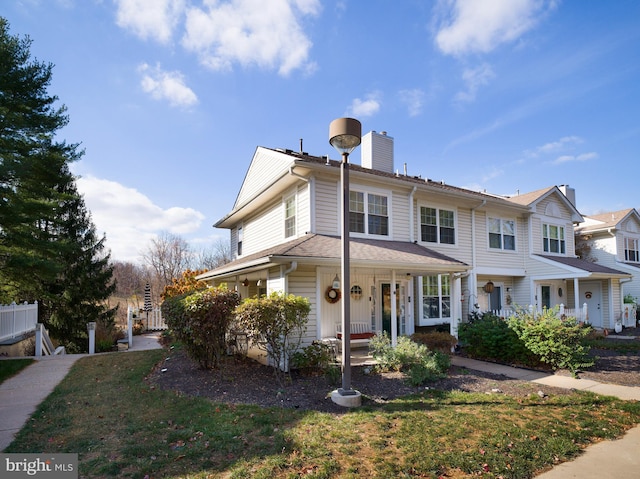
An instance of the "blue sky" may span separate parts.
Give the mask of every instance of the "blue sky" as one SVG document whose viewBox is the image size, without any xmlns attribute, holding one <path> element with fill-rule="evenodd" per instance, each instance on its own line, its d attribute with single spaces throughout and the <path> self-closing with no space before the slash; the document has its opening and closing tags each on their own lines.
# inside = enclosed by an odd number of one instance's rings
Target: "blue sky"
<svg viewBox="0 0 640 479">
<path fill-rule="evenodd" d="M 406 162 L 408 173 L 497 194 L 513 194 L 565 183 L 576 189 L 578 208 L 584 215 L 640 206 L 640 1 L 477 0 L 89 0 L 3 0 L 0 14 L 9 20 L 12 35 L 30 35 L 32 56 L 55 65 L 51 90 L 67 107 L 71 122 L 61 133 L 61 139 L 81 143 L 86 153 L 73 169 L 99 232 L 106 232 L 113 259 L 137 261 L 153 236 L 164 230 L 182 236 L 198 250 L 228 236 L 227 230 L 215 230 L 211 225 L 230 211 L 257 145 L 298 150 L 301 137 L 306 153 L 339 157 L 328 143 L 328 125 L 335 117 L 352 116 L 362 121 L 364 131 L 387 131 L 395 140 L 395 165 L 401 172 Z"/>
</svg>

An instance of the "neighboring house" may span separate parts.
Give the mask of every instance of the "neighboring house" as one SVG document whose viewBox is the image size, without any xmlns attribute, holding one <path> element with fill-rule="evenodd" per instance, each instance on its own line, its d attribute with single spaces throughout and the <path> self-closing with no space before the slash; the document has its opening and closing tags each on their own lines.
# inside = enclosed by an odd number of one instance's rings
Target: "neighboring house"
<svg viewBox="0 0 640 479">
<path fill-rule="evenodd" d="M 581 294 L 583 286 L 596 294 L 596 284 L 601 286 L 603 312 L 595 326 L 606 326 L 619 303 L 619 279 L 629 277 L 622 272 L 575 259 L 573 223 L 583 219 L 572 204 L 557 187 L 512 198 L 477 192 L 394 171 L 393 138 L 383 133 L 370 132 L 362 138 L 361 165 L 350 163 L 351 285 L 341 285 L 341 294 L 351 294 L 351 322 L 366 323 L 373 332 L 387 330 L 395 341 L 398 335 L 413 333 L 416 326 L 448 324 L 455 335 L 458 323 L 475 309 L 504 309 L 514 306 L 550 307 L 564 302 L 570 308 L 582 307 Z M 303 153 L 257 147 L 232 210 L 213 226 L 230 230 L 233 262 L 199 276 L 212 284 L 228 283 L 245 297 L 279 291 L 307 297 L 313 305 L 304 342 L 335 336 L 340 319 L 340 301 L 331 297 L 333 280 L 340 280 L 340 162 Z"/>
<path fill-rule="evenodd" d="M 623 210 L 599 214 L 585 217 L 585 222 L 576 228 L 576 240 L 584 257 L 596 264 L 617 269 L 633 275 L 631 279 L 622 280 L 622 286 L 621 297 L 629 295 L 637 301 L 640 297 L 640 215 L 636 209 L 630 208 Z"/>
</svg>

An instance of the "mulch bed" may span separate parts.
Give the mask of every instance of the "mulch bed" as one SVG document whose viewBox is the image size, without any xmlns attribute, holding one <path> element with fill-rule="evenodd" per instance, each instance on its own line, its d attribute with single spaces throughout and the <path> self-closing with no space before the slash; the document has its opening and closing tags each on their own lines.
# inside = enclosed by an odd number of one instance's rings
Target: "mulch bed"
<svg viewBox="0 0 640 479">
<path fill-rule="evenodd" d="M 202 370 L 181 350 L 168 350 L 167 357 L 147 379 L 152 385 L 184 395 L 204 397 L 216 402 L 232 404 L 251 404 L 263 407 L 279 407 L 321 411 L 339 414 L 345 412 L 344 408 L 335 404 L 330 398 L 330 392 L 340 386 L 340 379 L 333 383 L 324 375 L 303 374 L 294 371 L 284 386 L 279 385 L 271 368 L 246 358 L 228 357 L 220 371 Z M 497 375 L 451 366 L 447 378 L 431 383 L 425 387 L 445 391 L 457 390 L 493 394 L 504 394 L 520 397 L 536 394 L 554 395 L 573 394 L 570 390 L 550 387 Z M 363 405 L 383 404 L 397 398 L 422 391 L 426 388 L 408 386 L 403 373 L 372 373 L 368 367 L 352 367 L 352 387 L 363 394 Z M 597 356 L 596 366 L 580 374 L 581 378 L 630 386 L 640 386 L 640 353 L 621 354 L 607 350 L 593 350 L 593 354 Z M 568 375 L 568 370 L 555 373 Z"/>
</svg>

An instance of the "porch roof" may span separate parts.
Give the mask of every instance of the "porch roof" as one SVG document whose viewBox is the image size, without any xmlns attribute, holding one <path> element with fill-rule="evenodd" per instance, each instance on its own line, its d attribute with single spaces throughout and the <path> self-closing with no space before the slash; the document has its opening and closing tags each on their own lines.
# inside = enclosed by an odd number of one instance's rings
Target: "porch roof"
<svg viewBox="0 0 640 479">
<path fill-rule="evenodd" d="M 352 268 L 363 267 L 394 269 L 413 274 L 464 272 L 470 268 L 467 264 L 414 243 L 358 238 L 350 238 L 350 260 Z M 236 260 L 197 277 L 202 280 L 220 278 L 265 268 L 277 264 L 285 264 L 294 261 L 320 266 L 339 264 L 341 257 L 341 239 L 337 236 L 309 234 L 302 237 Z"/>
<path fill-rule="evenodd" d="M 533 255 L 558 264 L 588 273 L 586 276 L 597 278 L 624 278 L 632 276 L 628 273 L 578 258 L 546 255 Z"/>
</svg>

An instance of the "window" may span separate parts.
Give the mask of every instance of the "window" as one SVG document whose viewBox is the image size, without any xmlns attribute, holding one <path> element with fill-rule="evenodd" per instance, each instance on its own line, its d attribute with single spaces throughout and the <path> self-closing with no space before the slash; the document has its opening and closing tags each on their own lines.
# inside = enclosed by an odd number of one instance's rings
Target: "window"
<svg viewBox="0 0 640 479">
<path fill-rule="evenodd" d="M 240 256 L 242 255 L 242 250 L 243 234 L 243 230 L 242 226 L 239 226 L 237 230 L 237 255 Z"/>
<path fill-rule="evenodd" d="M 439 319 L 450 318 L 451 312 L 451 296 L 450 277 L 447 275 L 422 276 L 423 308 L 423 318 L 428 319 Z"/>
<path fill-rule="evenodd" d="M 429 242 L 445 244 L 455 244 L 455 227 L 454 212 L 447 210 L 439 210 L 435 208 L 427 207 L 421 207 L 420 212 L 421 240 L 425 242 Z"/>
<path fill-rule="evenodd" d="M 508 220 L 497 218 L 489 218 L 489 248 L 515 251 L 515 220 Z"/>
<path fill-rule="evenodd" d="M 295 194 L 285 199 L 284 205 L 285 215 L 285 238 L 287 238 L 296 235 L 296 201 Z"/>
<path fill-rule="evenodd" d="M 625 261 L 634 262 L 640 262 L 639 249 L 639 240 L 637 239 L 625 237 L 624 239 Z"/>
<path fill-rule="evenodd" d="M 389 236 L 388 200 L 386 196 L 355 191 L 350 191 L 349 200 L 349 228 L 350 232 L 368 234 Z"/>
<path fill-rule="evenodd" d="M 562 254 L 566 254 L 566 247 L 564 227 L 554 225 L 542 224 L 543 232 L 543 249 L 545 252 Z"/>
</svg>

